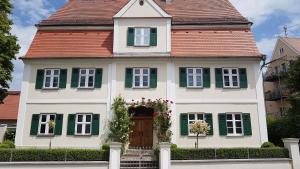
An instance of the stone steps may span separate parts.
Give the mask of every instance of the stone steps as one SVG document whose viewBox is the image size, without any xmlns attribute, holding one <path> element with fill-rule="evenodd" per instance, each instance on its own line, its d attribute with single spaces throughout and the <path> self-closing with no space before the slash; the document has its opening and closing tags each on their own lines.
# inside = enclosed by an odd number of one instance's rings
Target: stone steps
<svg viewBox="0 0 300 169">
<path fill-rule="evenodd" d="M 128 149 L 122 157 L 121 160 L 121 169 L 158 169 L 159 167 L 158 163 L 154 158 L 154 154 L 153 150 L 146 149 L 148 150 L 142 149 Z"/>
</svg>

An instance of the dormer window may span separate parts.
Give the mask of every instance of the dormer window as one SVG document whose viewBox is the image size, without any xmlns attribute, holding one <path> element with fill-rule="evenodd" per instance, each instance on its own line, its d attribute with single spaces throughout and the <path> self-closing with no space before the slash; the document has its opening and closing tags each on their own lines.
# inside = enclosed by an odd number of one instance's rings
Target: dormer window
<svg viewBox="0 0 300 169">
<path fill-rule="evenodd" d="M 130 27 L 129 29 L 128 27 L 127 44 L 129 46 L 144 47 L 153 46 L 157 46 L 157 28 L 148 28 L 138 27 L 134 28 Z"/>
</svg>

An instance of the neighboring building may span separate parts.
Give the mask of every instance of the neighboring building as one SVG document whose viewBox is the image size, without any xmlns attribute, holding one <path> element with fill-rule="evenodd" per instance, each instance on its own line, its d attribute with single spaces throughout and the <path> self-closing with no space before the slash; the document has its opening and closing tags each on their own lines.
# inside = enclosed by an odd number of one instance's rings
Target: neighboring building
<svg viewBox="0 0 300 169">
<path fill-rule="evenodd" d="M 212 132 L 200 139 L 201 147 L 258 147 L 267 140 L 267 132 L 263 91 L 263 81 L 260 69 L 260 63 L 263 56 L 258 50 L 251 31 L 251 23 L 245 18 L 232 6 L 228 0 L 130 0 L 72 0 L 48 18 L 37 25 L 38 30 L 30 47 L 23 59 L 25 65 L 22 86 L 21 100 L 18 119 L 16 142 L 17 147 L 48 147 L 50 136 L 54 147 L 68 147 L 97 148 L 106 141 L 109 121 L 113 115 L 111 108 L 114 98 L 120 94 L 129 102 L 143 98 L 155 99 L 162 98 L 174 101 L 172 108 L 172 142 L 181 147 L 194 147 L 195 135 L 189 132 L 189 123 L 202 119 L 206 120 L 212 127 Z M 152 126 L 153 122 L 152 111 L 145 111 L 142 118 L 132 117 L 139 126 L 134 128 L 133 133 L 134 137 L 130 137 L 130 146 L 139 147 L 150 147 L 157 144 Z M 49 128 L 48 123 L 51 119 L 57 122 L 54 129 Z"/>
<path fill-rule="evenodd" d="M 4 138 L 6 129 L 9 129 L 16 130 L 17 119 L 18 113 L 19 102 L 20 96 L 20 92 L 18 91 L 10 91 L 9 90 L 8 95 L 3 101 L 3 103 L 0 103 L 0 141 L 1 143 Z"/>
<path fill-rule="evenodd" d="M 293 60 L 295 60 L 300 57 L 300 38 L 287 38 L 280 37 L 277 41 L 273 54 L 272 58 L 269 64 L 268 63 L 268 68 L 264 76 L 264 85 L 266 104 L 266 110 L 268 115 L 279 117 L 284 115 L 284 114 L 290 106 L 287 100 L 289 93 L 283 82 L 290 63 Z"/>
</svg>

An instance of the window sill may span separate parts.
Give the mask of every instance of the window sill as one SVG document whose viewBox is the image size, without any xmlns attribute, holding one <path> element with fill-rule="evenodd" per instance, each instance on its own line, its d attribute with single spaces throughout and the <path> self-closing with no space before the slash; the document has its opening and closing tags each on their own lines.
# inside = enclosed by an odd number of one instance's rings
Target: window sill
<svg viewBox="0 0 300 169">
<path fill-rule="evenodd" d="M 76 134 L 73 136 L 84 137 L 88 137 L 93 135 L 91 134 Z"/>
<path fill-rule="evenodd" d="M 150 87 L 132 87 L 132 89 L 150 89 Z"/>
<path fill-rule="evenodd" d="M 240 135 L 227 135 L 227 137 L 244 137 L 244 135 L 242 134 Z"/>
<path fill-rule="evenodd" d="M 223 89 L 242 89 L 239 87 L 223 87 Z"/>
<path fill-rule="evenodd" d="M 204 87 L 200 86 L 202 87 L 191 87 L 193 86 L 189 87 L 189 86 L 185 88 L 190 89 L 204 89 Z"/>
<path fill-rule="evenodd" d="M 59 87 L 55 88 L 47 88 L 43 87 L 42 90 L 59 90 L 60 88 Z"/>
<path fill-rule="evenodd" d="M 96 88 L 94 87 L 77 87 L 77 89 L 82 90 L 92 90 Z"/>
<path fill-rule="evenodd" d="M 55 137 L 55 134 L 38 134 L 37 137 Z"/>
</svg>

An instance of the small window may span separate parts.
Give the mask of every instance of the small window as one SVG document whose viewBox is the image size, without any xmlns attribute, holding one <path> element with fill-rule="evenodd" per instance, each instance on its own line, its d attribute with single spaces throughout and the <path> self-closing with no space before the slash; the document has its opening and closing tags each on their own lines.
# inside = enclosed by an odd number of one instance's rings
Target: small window
<svg viewBox="0 0 300 169">
<path fill-rule="evenodd" d="M 55 119 L 56 115 L 54 114 L 41 114 L 40 116 L 39 123 L 39 127 L 38 131 L 39 135 L 54 135 L 54 127 L 56 126 L 51 126 L 51 122 L 55 122 Z"/>
<path fill-rule="evenodd" d="M 133 87 L 138 88 L 147 88 L 149 87 L 150 75 L 150 69 L 148 68 L 133 68 Z"/>
<path fill-rule="evenodd" d="M 187 84 L 188 84 L 187 86 L 192 88 L 195 87 L 195 88 L 199 87 L 203 87 L 203 69 L 201 68 L 187 68 Z"/>
<path fill-rule="evenodd" d="M 287 72 L 287 68 L 285 63 L 282 63 L 282 70 L 283 72 Z"/>
<path fill-rule="evenodd" d="M 238 113 L 227 113 L 226 115 L 227 131 L 227 135 L 231 135 L 236 136 L 243 135 L 243 129 L 242 118 L 242 114 Z"/>
<path fill-rule="evenodd" d="M 275 66 L 275 73 L 278 74 L 279 72 L 278 68 L 279 67 Z"/>
<path fill-rule="evenodd" d="M 283 55 L 284 53 L 284 48 L 280 48 L 280 55 Z"/>
<path fill-rule="evenodd" d="M 195 134 L 191 132 L 190 126 L 195 122 L 198 121 L 203 120 L 201 121 L 205 120 L 205 118 L 204 113 L 189 113 L 188 116 L 188 122 L 189 126 L 188 124 L 189 130 L 189 135 L 191 136 L 195 136 Z"/>
<path fill-rule="evenodd" d="M 59 87 L 59 83 L 60 69 L 45 69 L 44 78 L 45 76 L 44 80 L 44 84 L 43 87 L 46 88 L 57 88 Z"/>
<path fill-rule="evenodd" d="M 93 88 L 94 86 L 95 73 L 95 69 L 80 69 L 79 84 L 79 88 Z"/>
<path fill-rule="evenodd" d="M 91 135 L 91 130 L 92 118 L 92 114 L 77 114 L 76 116 L 76 120 L 75 131 L 76 135 Z"/>
<path fill-rule="evenodd" d="M 239 77 L 238 68 L 223 68 L 223 83 L 224 87 L 232 88 L 236 88 L 239 87 L 240 83 L 239 85 Z"/>
<path fill-rule="evenodd" d="M 150 46 L 150 28 L 135 28 L 134 45 L 137 46 Z"/>
</svg>

